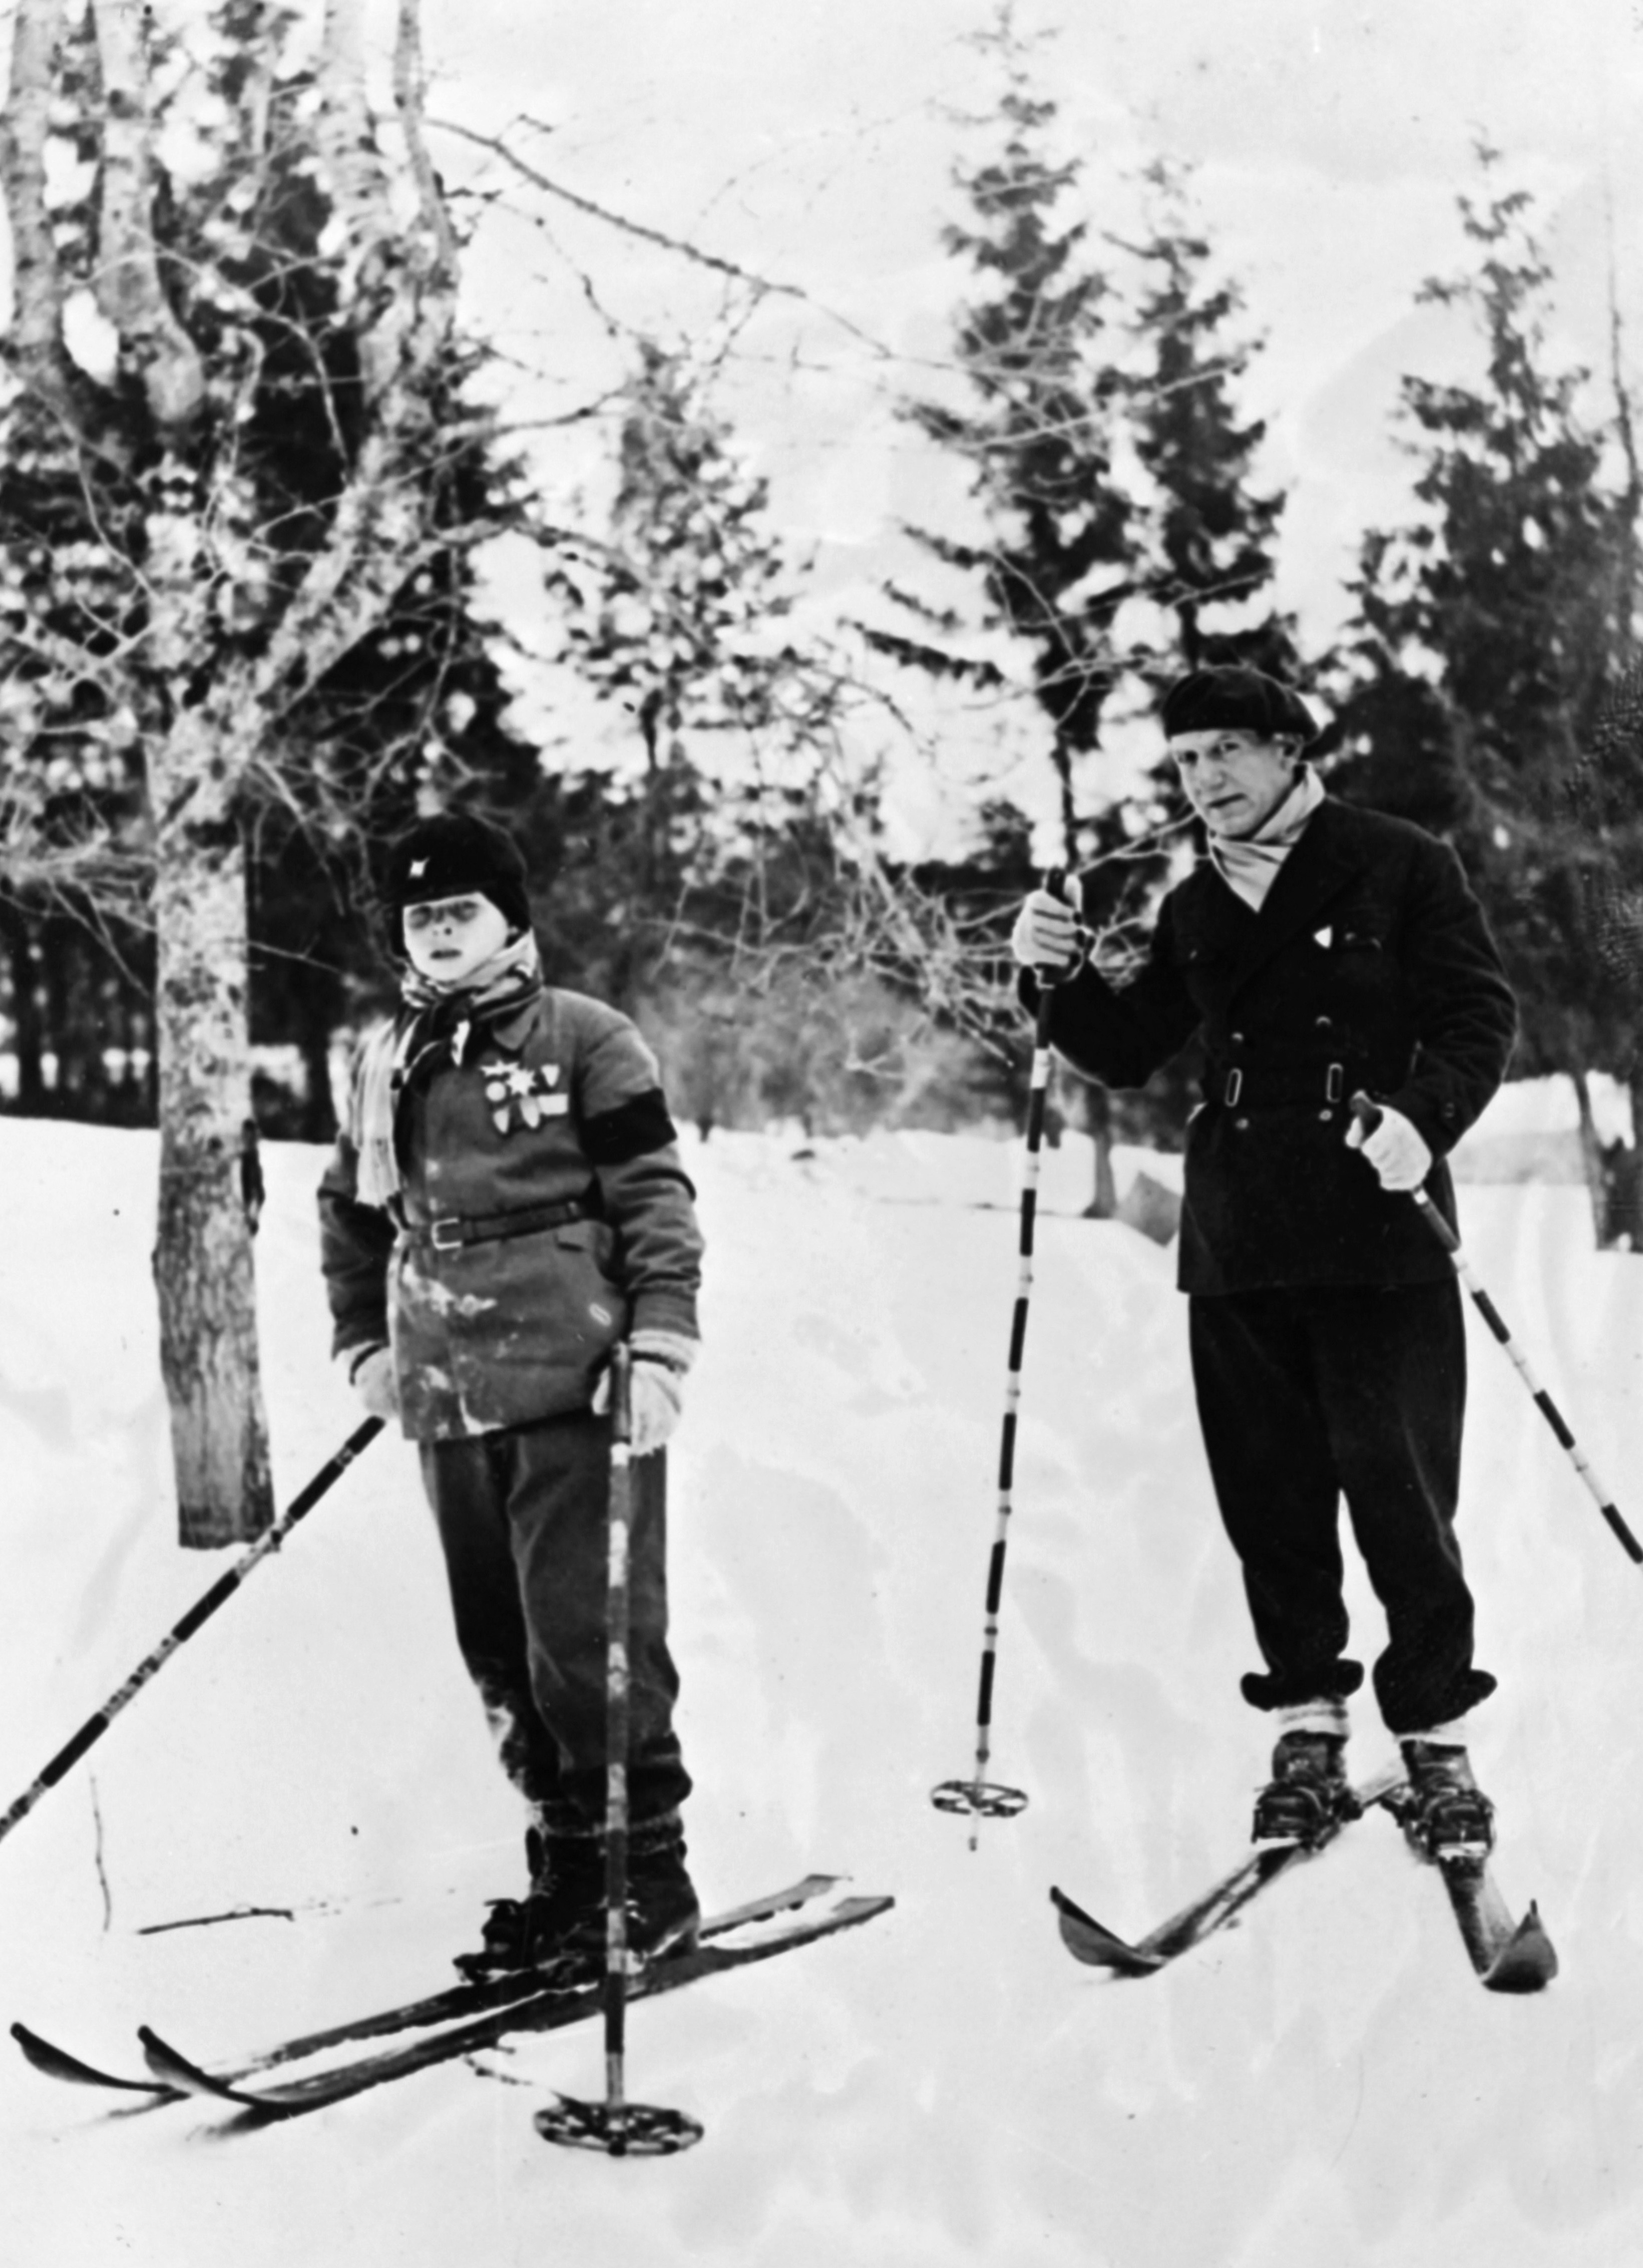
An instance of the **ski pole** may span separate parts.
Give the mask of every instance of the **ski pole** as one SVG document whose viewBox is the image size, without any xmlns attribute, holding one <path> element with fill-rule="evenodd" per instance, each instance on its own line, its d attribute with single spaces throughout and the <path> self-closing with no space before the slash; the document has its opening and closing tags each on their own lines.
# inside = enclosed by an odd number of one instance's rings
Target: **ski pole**
<svg viewBox="0 0 1643 2268">
<path fill-rule="evenodd" d="M 1014 1817 L 1027 1806 L 1026 1792 L 989 1780 L 994 1677 L 1008 1530 L 1013 1507 L 1014 1459 L 1020 1393 L 1020 1378 L 1032 1282 L 1040 1160 L 1051 1065 L 1050 1027 L 1053 980 L 1045 970 L 1039 973 L 1019 1223 L 1017 1285 L 1010 1333 L 998 1463 L 996 1527 L 988 1567 L 979 1683 L 975 1769 L 970 1779 L 944 1781 L 932 1791 L 932 1801 L 939 1810 L 981 1817 Z M 1059 895 L 1065 878 L 1057 869 L 1045 875 L 1043 887 Z M 979 1829 L 973 1824 L 969 1848 L 977 1848 Z"/>
<path fill-rule="evenodd" d="M 382 1429 L 383 1421 L 374 1416 L 365 1420 L 262 1536 L 191 1608 L 128 1678 L 48 1764 L 31 1786 L 0 1817 L 0 1841 L 33 1808 L 48 1790 L 60 1782 L 160 1668 L 225 1602 L 262 1559 L 273 1552 Z"/>
<path fill-rule="evenodd" d="M 1411 1193 L 1424 1219 L 1448 1253 L 1455 1273 L 1491 1331 L 1512 1361 L 1530 1395 L 1632 1562 L 1643 1565 L 1643 1548 L 1612 1499 L 1609 1497 L 1549 1392 L 1544 1388 L 1489 1294 L 1471 1270 L 1458 1236 L 1421 1188 Z M 1380 1123 L 1381 1111 L 1367 1094 L 1360 1092 L 1352 1098 L 1351 1109 L 1367 1134 Z"/>
<path fill-rule="evenodd" d="M 537 2113 L 534 2124 L 543 2139 L 564 2145 L 605 2150 L 609 2156 L 674 2154 L 704 2138 L 702 2124 L 681 2111 L 629 2102 L 625 2089 L 625 2038 L 629 1801 L 627 1761 L 630 1741 L 630 1575 L 632 1495 L 631 1447 L 631 1356 L 625 1341 L 614 1349 L 611 1362 L 612 1439 L 608 1506 L 607 1597 L 607 1802 L 605 1834 L 606 1962 L 602 1989 L 607 2098 L 599 2103 L 558 2095 L 556 2104 Z"/>
</svg>

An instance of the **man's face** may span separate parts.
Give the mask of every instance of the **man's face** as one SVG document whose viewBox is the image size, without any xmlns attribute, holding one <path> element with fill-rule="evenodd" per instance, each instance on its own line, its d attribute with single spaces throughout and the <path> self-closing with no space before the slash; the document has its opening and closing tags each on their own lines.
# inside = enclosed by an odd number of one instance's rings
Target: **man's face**
<svg viewBox="0 0 1643 2268">
<path fill-rule="evenodd" d="M 443 986 L 459 985 L 467 980 L 507 943 L 508 925 L 505 917 L 490 900 L 477 892 L 405 906 L 402 917 L 406 954 L 419 975 Z"/>
<path fill-rule="evenodd" d="M 1295 784 L 1295 748 L 1289 741 L 1265 738 L 1242 728 L 1221 728 L 1174 735 L 1168 743 L 1189 801 L 1212 834 L 1238 837 L 1254 833 Z"/>
</svg>

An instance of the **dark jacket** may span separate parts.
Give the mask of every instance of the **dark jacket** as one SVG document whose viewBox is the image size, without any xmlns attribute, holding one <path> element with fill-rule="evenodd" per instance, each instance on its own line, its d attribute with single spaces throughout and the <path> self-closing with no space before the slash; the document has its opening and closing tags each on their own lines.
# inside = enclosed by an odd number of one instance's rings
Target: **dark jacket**
<svg viewBox="0 0 1643 2268">
<path fill-rule="evenodd" d="M 470 1041 L 460 1068 L 444 1049 L 403 1087 L 394 1116 L 394 1146 L 404 1182 L 389 1211 L 359 1200 L 360 1101 L 372 1054 L 392 1049 L 399 1026 L 385 1026 L 365 1041 L 346 1125 L 320 1188 L 321 1257 L 338 1352 L 391 1343 L 405 1432 L 416 1440 L 453 1438 L 585 1410 L 609 1346 L 625 1330 L 652 1329 L 695 1338 L 702 1241 L 653 1057 L 628 1018 L 583 995 L 546 989 Z M 556 1210 L 565 1217 L 551 1224 L 462 1241 L 473 1230 Z"/>
<path fill-rule="evenodd" d="M 1450 1271 L 1446 1253 L 1406 1194 L 1384 1192 L 1372 1167 L 1345 1146 L 1350 1097 L 1360 1088 L 1406 1116 L 1434 1152 L 1426 1191 L 1452 1222 L 1455 1200 L 1444 1157 L 1490 1101 L 1504 1076 L 1517 1029 L 1514 1000 L 1481 910 L 1453 850 L 1416 826 L 1325 798 L 1256 913 L 1206 860 L 1165 897 L 1144 967 L 1119 987 L 1087 968 L 1055 991 L 1050 1024 L 1053 1044 L 1074 1068 L 1116 1087 L 1137 1087 L 1200 1031 L 1205 1042 L 1205 1099 L 1189 1122 L 1179 1277 L 1183 1291 L 1217 1293 L 1277 1286 L 1383 1284 L 1437 1279 Z"/>
</svg>

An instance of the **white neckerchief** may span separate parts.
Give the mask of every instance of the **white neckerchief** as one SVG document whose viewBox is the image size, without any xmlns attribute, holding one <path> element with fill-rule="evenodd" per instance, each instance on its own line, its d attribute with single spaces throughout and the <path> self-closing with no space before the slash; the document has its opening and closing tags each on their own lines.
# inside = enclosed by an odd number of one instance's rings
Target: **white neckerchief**
<svg viewBox="0 0 1643 2268">
<path fill-rule="evenodd" d="M 1230 887 L 1258 913 L 1280 869 L 1324 797 L 1324 790 L 1314 769 L 1303 765 L 1294 786 L 1251 836 L 1235 837 L 1209 834 L 1209 856 Z"/>
<path fill-rule="evenodd" d="M 381 1028 L 366 1042 L 359 1069 L 352 1135 L 357 1152 L 357 1194 L 362 1203 L 385 1207 L 402 1185 L 394 1142 L 396 1104 L 400 1084 L 416 1062 L 435 1045 L 448 1042 L 452 1063 L 461 1065 L 472 1031 L 504 1017 L 542 990 L 541 961 L 534 935 L 527 930 L 497 951 L 460 984 L 446 986 L 407 968 L 401 987 L 409 1013 L 396 1027 Z"/>
</svg>

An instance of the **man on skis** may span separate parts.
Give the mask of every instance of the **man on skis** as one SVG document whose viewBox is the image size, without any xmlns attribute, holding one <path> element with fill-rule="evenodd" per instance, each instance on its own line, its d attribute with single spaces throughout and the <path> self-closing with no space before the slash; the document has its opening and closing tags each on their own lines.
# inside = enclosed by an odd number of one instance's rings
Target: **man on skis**
<svg viewBox="0 0 1643 2268">
<path fill-rule="evenodd" d="M 1188 1126 L 1178 1281 L 1189 1298 L 1192 1372 L 1205 1450 L 1223 1521 L 1239 1557 L 1263 1668 L 1242 1678 L 1245 1699 L 1278 1719 L 1271 1782 L 1256 1800 L 1256 1839 L 1304 1839 L 1353 1808 L 1345 1763 L 1348 1701 L 1364 1677 L 1347 1645 L 1338 1521 L 1342 1498 L 1389 1629 L 1373 1683 L 1384 1724 L 1400 1742 L 1413 1793 L 1407 1828 L 1433 1855 L 1488 1850 L 1492 1811 L 1470 1773 L 1463 1719 L 1496 1685 L 1473 1661 L 1474 1609 L 1455 1530 L 1465 1391 L 1463 1311 L 1450 1263 L 1410 1197 L 1419 1188 L 1452 1224 L 1455 1198 L 1444 1158 L 1499 1086 L 1516 1034 L 1515 1005 L 1483 915 L 1452 850 L 1415 826 L 1334 799 L 1301 756 L 1316 727 L 1287 687 L 1249 667 L 1194 670 L 1168 691 L 1161 720 L 1188 799 L 1205 828 L 1208 857 L 1164 898 L 1145 963 L 1129 982 L 1109 983 L 1083 955 L 1076 908 L 1046 889 L 1028 896 L 1012 939 L 1028 1005 L 1037 1006 L 1039 974 L 1054 983 L 1049 1031 L 1056 1049 L 1077 1071 L 1118 1087 L 1136 1087 L 1197 1035 L 1204 1042 L 1203 1097 Z M 1351 1104 L 1361 1092 L 1377 1106 L 1373 1130 Z"/>
<path fill-rule="evenodd" d="M 470 1974 L 518 1967 L 594 1971 L 603 1957 L 607 1530 L 611 1432 L 600 1376 L 613 1344 L 625 1334 L 632 1354 L 628 1947 L 641 1960 L 689 1942 L 701 1917 L 686 1864 L 679 1809 L 690 1786 L 672 1721 L 679 1683 L 667 1641 L 664 1455 L 694 1355 L 702 1241 L 653 1058 L 630 1020 L 589 998 L 543 984 L 522 860 L 509 836 L 479 818 L 454 814 L 422 821 L 391 848 L 382 905 L 402 977 L 402 1009 L 364 1044 L 345 1124 L 320 1190 L 322 1262 L 339 1355 L 369 1411 L 397 1419 L 416 1444 L 447 1569 L 458 1642 L 496 1733 L 503 1766 L 530 1807 L 527 1895 L 493 1904 L 480 1949 L 458 1963 Z"/>
</svg>

